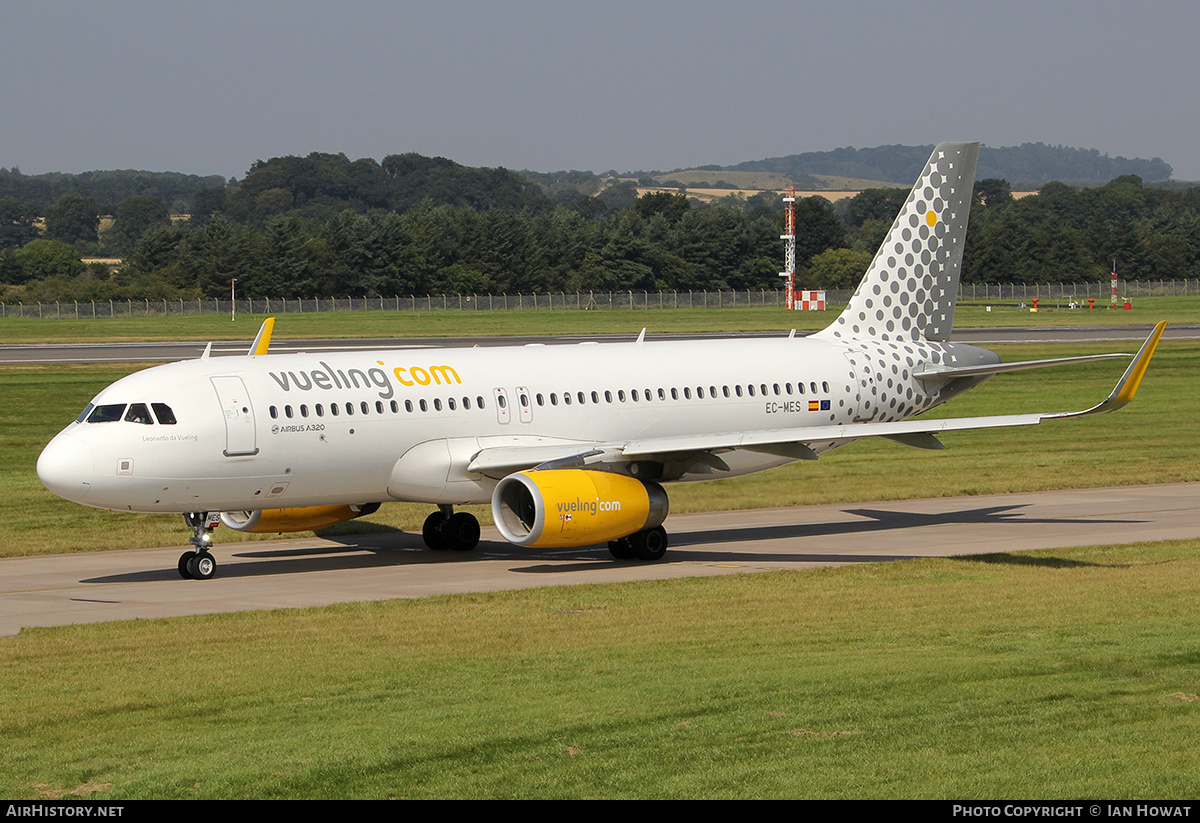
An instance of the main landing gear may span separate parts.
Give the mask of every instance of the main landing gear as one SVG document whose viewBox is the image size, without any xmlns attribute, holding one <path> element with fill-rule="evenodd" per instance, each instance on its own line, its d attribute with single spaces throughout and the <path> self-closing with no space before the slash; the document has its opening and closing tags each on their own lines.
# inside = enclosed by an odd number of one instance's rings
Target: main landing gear
<svg viewBox="0 0 1200 823">
<path fill-rule="evenodd" d="M 188 542 L 197 549 L 181 554 L 178 563 L 178 572 L 182 578 L 204 580 L 213 578 L 216 568 L 216 562 L 209 551 L 212 532 L 219 521 L 219 513 L 198 512 L 184 514 L 185 521 L 193 531 L 193 536 Z"/>
<path fill-rule="evenodd" d="M 645 561 L 656 561 L 662 559 L 668 547 L 668 539 L 664 528 L 660 525 L 652 529 L 644 530 L 608 543 L 609 551 L 615 559 L 622 560 L 638 559 Z"/>
<path fill-rule="evenodd" d="M 429 549 L 436 550 L 470 551 L 476 547 L 480 538 L 480 528 L 477 518 L 472 514 L 465 512 L 454 513 L 452 505 L 440 505 L 439 511 L 431 513 L 425 520 L 422 531 L 423 540 Z"/>
</svg>

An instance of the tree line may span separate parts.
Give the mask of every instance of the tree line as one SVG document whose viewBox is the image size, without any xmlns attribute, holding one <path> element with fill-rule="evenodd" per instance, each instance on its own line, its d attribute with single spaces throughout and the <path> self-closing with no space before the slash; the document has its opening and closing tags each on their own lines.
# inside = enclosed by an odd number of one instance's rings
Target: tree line
<svg viewBox="0 0 1200 823">
<path fill-rule="evenodd" d="M 443 159 L 400 154 L 376 161 L 350 161 L 341 155 L 312 155 L 257 163 L 239 185 L 200 190 L 190 219 L 173 220 L 167 203 L 151 195 L 133 195 L 116 204 L 111 225 L 100 228 L 99 203 L 80 194 L 64 194 L 43 211 L 13 198 L 0 198 L 0 299 L 9 302 L 216 297 L 226 295 L 234 278 L 243 296 L 281 298 L 644 290 L 778 289 L 783 256 L 781 196 L 731 197 L 704 204 L 669 191 L 639 195 L 633 182 L 611 183 L 598 190 L 592 176 L 580 177 L 591 189 L 573 189 L 562 176 L 548 186 L 505 169 L 470 169 Z M 1200 278 L 1200 188 L 1150 188 L 1129 174 L 1090 189 L 1049 182 L 1034 195 L 1014 199 L 1008 183 L 995 177 L 978 180 L 963 264 L 963 282 L 1075 282 L 1104 279 L 1114 260 L 1125 279 Z M 800 287 L 847 288 L 857 283 L 907 195 L 907 188 L 867 190 L 833 204 L 817 196 L 797 202 L 797 261 Z M 81 251 L 123 257 L 120 268 L 81 262 Z"/>
</svg>

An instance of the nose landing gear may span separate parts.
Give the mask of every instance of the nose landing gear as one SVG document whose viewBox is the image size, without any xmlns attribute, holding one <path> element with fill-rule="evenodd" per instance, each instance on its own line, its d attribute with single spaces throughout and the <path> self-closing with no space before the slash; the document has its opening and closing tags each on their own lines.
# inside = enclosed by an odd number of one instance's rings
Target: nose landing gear
<svg viewBox="0 0 1200 823">
<path fill-rule="evenodd" d="M 209 551 L 212 531 L 219 521 L 220 512 L 194 512 L 184 514 L 185 521 L 193 531 L 193 536 L 188 542 L 197 549 L 183 553 L 178 560 L 178 572 L 182 578 L 204 580 L 213 578 L 216 568 L 216 562 Z"/>
</svg>

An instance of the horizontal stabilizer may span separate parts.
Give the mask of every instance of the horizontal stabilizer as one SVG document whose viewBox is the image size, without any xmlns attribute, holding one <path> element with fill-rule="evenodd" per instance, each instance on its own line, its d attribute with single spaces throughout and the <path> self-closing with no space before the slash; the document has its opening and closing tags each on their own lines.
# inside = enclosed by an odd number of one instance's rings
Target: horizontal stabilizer
<svg viewBox="0 0 1200 823">
<path fill-rule="evenodd" d="M 946 380 L 959 377 L 991 375 L 1006 372 L 1075 364 L 1093 361 L 1130 357 L 1131 353 L 1109 353 L 1104 354 L 1062 358 L 987 364 L 957 367 L 935 365 L 914 372 L 913 377 L 923 380 L 936 379 Z"/>
</svg>

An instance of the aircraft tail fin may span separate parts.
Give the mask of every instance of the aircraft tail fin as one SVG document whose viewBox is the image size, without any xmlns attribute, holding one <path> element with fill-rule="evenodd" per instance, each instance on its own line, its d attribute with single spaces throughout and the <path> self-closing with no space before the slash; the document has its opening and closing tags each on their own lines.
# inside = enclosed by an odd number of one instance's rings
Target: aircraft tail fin
<svg viewBox="0 0 1200 823">
<path fill-rule="evenodd" d="M 935 148 L 871 264 L 843 313 L 822 334 L 844 339 L 948 341 L 952 327 L 979 147 L 978 143 L 945 142 Z"/>
</svg>

